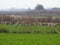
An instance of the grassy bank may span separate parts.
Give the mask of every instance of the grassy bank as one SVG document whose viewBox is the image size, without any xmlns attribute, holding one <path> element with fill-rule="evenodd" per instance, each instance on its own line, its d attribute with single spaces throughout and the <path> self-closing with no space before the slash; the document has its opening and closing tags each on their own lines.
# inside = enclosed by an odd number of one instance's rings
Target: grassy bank
<svg viewBox="0 0 60 45">
<path fill-rule="evenodd" d="M 28 26 L 24 25 L 20 26 L 22 25 L 12 25 L 0 24 L 0 32 L 4 32 L 5 31 L 9 32 L 13 33 L 11 32 L 16 33 L 60 33 L 60 25 L 56 26 L 50 26 L 52 27 L 46 26 L 33 26 L 35 25 L 30 26 L 26 25 Z"/>
</svg>

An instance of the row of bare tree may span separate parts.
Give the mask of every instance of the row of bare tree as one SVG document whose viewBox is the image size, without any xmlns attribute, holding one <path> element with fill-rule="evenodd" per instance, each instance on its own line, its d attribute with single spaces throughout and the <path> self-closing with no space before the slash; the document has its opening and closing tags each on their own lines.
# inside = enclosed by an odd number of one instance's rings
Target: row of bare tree
<svg viewBox="0 0 60 45">
<path fill-rule="evenodd" d="M 15 16 L 5 15 L 0 15 L 0 23 L 4 23 L 13 24 L 30 24 L 37 23 L 35 24 L 40 23 L 46 23 L 44 22 L 51 23 L 60 23 L 60 18 L 51 17 L 43 18 L 28 18 L 30 17 L 26 18 L 20 18 L 19 16 L 19 18 Z"/>
</svg>

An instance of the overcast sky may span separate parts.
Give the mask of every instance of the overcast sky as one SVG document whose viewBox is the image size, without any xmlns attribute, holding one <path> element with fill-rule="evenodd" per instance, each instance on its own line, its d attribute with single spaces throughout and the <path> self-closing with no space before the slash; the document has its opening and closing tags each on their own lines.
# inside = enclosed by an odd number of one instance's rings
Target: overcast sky
<svg viewBox="0 0 60 45">
<path fill-rule="evenodd" d="M 60 0 L 0 0 L 0 9 L 11 8 L 32 8 L 33 9 L 37 4 L 41 4 L 46 8 L 59 7 L 60 7 Z"/>
</svg>

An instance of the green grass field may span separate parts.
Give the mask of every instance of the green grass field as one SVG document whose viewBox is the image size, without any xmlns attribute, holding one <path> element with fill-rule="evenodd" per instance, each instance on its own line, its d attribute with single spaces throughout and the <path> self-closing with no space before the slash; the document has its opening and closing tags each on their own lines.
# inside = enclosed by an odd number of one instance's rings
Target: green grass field
<svg viewBox="0 0 60 45">
<path fill-rule="evenodd" d="M 33 24 L 32 26 L 24 25 L 21 26 L 21 25 L 6 25 L 6 24 L 0 24 L 0 45 L 60 45 L 60 25 L 57 26 L 55 27 L 55 26 L 48 27 L 48 26 L 34 26 Z M 6 30 L 9 31 L 9 33 L 3 33 L 5 29 Z M 12 32 L 16 32 L 16 33 L 12 33 Z M 3 31 L 3 32 L 2 32 Z M 1 32 L 2 32 L 2 33 Z M 30 33 L 29 33 L 30 32 Z"/>
<path fill-rule="evenodd" d="M 8 34 L 0 33 L 0 45 L 60 45 L 60 34 Z"/>
</svg>

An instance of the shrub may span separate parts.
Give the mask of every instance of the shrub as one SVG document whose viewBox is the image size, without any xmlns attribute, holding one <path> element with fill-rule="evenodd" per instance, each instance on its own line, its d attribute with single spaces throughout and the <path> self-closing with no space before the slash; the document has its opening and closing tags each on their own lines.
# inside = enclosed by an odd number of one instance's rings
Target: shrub
<svg viewBox="0 0 60 45">
<path fill-rule="evenodd" d="M 5 29 L 0 29 L 0 33 L 9 33 L 9 31 Z"/>
</svg>

